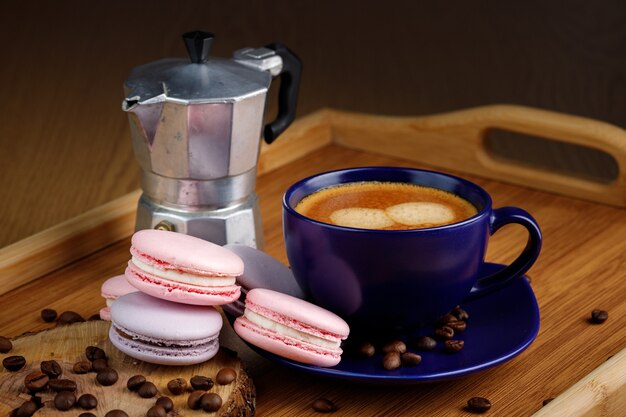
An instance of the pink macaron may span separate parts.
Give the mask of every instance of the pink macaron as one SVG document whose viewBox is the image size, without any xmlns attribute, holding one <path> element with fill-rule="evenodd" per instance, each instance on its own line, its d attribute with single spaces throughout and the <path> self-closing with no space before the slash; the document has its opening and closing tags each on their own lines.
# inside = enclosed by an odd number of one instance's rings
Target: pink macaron
<svg viewBox="0 0 626 417">
<path fill-rule="evenodd" d="M 234 329 L 241 338 L 253 345 L 280 356 L 300 362 L 325 367 L 334 366 L 340 362 L 342 352 L 341 341 L 347 338 L 349 333 L 349 326 L 345 321 L 335 314 L 320 307 L 300 299 L 274 291 L 266 289 L 257 288 L 249 291 L 246 298 L 244 315 L 235 320 Z"/>
<path fill-rule="evenodd" d="M 114 301 L 126 294 L 138 291 L 136 288 L 129 283 L 124 275 L 120 275 L 107 279 L 101 286 L 101 296 L 106 300 L 106 306 L 101 309 L 99 313 L 101 319 L 109 321 L 111 320 L 111 312 L 110 308 Z"/>
<path fill-rule="evenodd" d="M 149 295 L 166 300 L 185 304 L 204 305 L 220 305 L 232 302 L 240 297 L 240 288 L 236 283 L 236 277 L 243 273 L 244 265 L 240 257 L 223 247 L 201 239 L 180 233 L 156 230 L 143 230 L 135 233 L 131 241 L 132 245 L 130 250 L 132 257 L 125 272 L 126 278 L 137 289 Z"/>
<path fill-rule="evenodd" d="M 134 292 L 121 297 L 111 306 L 112 320 L 109 336 L 111 343 L 122 352 L 134 358 L 147 362 L 166 365 L 190 365 L 200 363 L 210 359 L 216 354 L 219 348 L 218 336 L 222 325 L 222 317 L 214 307 L 190 305 L 171 302 L 155 298 L 139 292 Z"/>
</svg>

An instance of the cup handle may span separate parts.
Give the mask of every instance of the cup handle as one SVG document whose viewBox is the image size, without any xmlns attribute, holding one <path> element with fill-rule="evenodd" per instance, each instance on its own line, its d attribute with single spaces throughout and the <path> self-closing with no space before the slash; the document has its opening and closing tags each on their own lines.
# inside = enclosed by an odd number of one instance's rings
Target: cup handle
<svg viewBox="0 0 626 417">
<path fill-rule="evenodd" d="M 525 273 L 534 263 L 539 255 L 542 244 L 542 235 L 539 227 L 536 221 L 529 213 L 522 209 L 514 207 L 503 207 L 498 209 L 494 209 L 490 219 L 490 235 L 492 235 L 504 225 L 514 223 L 519 224 L 525 227 L 529 234 L 526 246 L 520 255 L 509 265 L 491 275 L 479 279 L 472 289 L 466 300 L 477 298 L 503 286 L 513 279 L 518 277 Z"/>
</svg>

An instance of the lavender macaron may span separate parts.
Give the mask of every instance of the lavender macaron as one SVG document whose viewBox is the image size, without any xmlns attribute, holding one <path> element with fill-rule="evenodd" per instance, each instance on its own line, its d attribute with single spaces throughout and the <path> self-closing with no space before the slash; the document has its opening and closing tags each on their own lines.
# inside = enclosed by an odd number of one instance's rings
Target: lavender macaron
<svg viewBox="0 0 626 417">
<path fill-rule="evenodd" d="M 200 363 L 210 359 L 218 352 L 219 346 L 218 336 L 222 326 L 222 317 L 214 307 L 190 305 L 167 301 L 153 297 L 140 292 L 136 292 L 119 297 L 111 307 L 112 323 L 109 334 L 109 339 L 114 346 L 127 355 L 146 362 L 165 365 L 190 365 Z"/>
</svg>

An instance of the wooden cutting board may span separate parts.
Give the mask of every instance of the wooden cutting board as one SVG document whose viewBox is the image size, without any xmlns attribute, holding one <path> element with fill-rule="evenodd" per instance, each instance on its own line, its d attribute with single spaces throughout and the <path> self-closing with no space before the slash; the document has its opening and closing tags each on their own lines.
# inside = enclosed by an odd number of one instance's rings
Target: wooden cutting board
<svg viewBox="0 0 626 417">
<path fill-rule="evenodd" d="M 98 400 L 98 408 L 90 411 L 99 416 L 104 416 L 109 410 L 118 409 L 125 410 L 130 417 L 145 416 L 148 410 L 160 396 L 170 396 L 176 407 L 167 416 L 253 416 L 255 409 L 255 386 L 244 369 L 243 364 L 235 352 L 222 348 L 215 357 L 208 361 L 194 366 L 160 366 L 136 360 L 120 352 L 108 341 L 109 322 L 98 320 L 58 327 L 22 336 L 13 340 L 14 347 L 10 353 L 1 356 L 20 355 L 26 358 L 26 366 L 17 372 L 8 372 L 4 367 L 0 367 L 0 415 L 6 416 L 30 397 L 24 385 L 24 379 L 31 371 L 38 370 L 42 360 L 56 360 L 61 366 L 63 370 L 62 378 L 73 379 L 77 384 L 77 397 L 85 393 L 92 393 Z M 187 405 L 188 392 L 177 396 L 171 394 L 167 388 L 167 382 L 180 376 L 188 381 L 193 375 L 203 375 L 215 379 L 217 372 L 226 366 L 237 371 L 237 379 L 229 385 L 215 385 L 210 391 L 222 396 L 223 404 L 221 409 L 214 413 L 207 413 L 201 410 L 191 410 Z M 96 382 L 95 373 L 77 375 L 71 369 L 77 361 L 86 359 L 84 350 L 88 346 L 98 346 L 106 352 L 109 358 L 109 365 L 119 373 L 119 379 L 113 386 L 105 387 Z M 159 392 L 154 398 L 145 399 L 127 389 L 126 384 L 130 376 L 142 374 L 158 388 Z M 51 416 L 60 414 L 53 404 L 54 392 L 47 390 L 38 394 L 42 399 L 44 407 L 37 412 L 35 416 Z M 68 417 L 75 417 L 85 411 L 75 406 L 74 408 L 62 414 Z"/>
</svg>

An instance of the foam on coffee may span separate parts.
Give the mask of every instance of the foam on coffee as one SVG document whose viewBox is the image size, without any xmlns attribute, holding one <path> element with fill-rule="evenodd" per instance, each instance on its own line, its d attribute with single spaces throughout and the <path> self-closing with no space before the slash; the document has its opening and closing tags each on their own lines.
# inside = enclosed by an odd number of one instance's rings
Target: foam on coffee
<svg viewBox="0 0 626 417">
<path fill-rule="evenodd" d="M 403 230 L 439 226 L 454 223 L 475 215 L 478 211 L 472 204 L 460 197 L 448 192 L 434 188 L 407 183 L 369 181 L 343 184 L 320 190 L 304 198 L 294 209 L 299 213 L 316 220 L 341 226 L 367 229 L 390 230 Z"/>
</svg>

